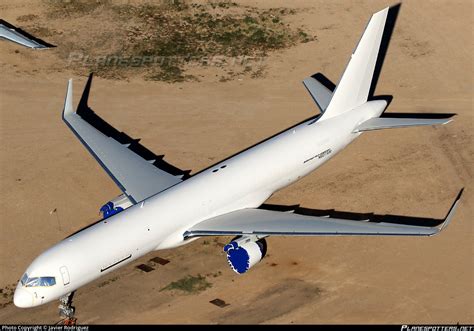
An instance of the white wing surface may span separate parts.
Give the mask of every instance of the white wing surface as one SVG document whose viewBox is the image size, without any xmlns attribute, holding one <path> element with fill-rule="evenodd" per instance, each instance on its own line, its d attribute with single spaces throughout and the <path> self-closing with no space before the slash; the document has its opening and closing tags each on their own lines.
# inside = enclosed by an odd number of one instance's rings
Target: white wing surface
<svg viewBox="0 0 474 331">
<path fill-rule="evenodd" d="M 5 21 L 0 19 L 0 39 L 6 39 L 26 47 L 38 49 L 43 49 L 55 47 L 39 39 L 32 36 L 21 29 L 17 28 L 9 23 Z"/>
<path fill-rule="evenodd" d="M 83 119 L 78 113 L 74 112 L 72 102 L 72 79 L 70 79 L 68 85 L 63 114 L 63 118 L 65 122 L 82 143 L 115 182 L 123 192 L 133 203 L 137 203 L 182 181 L 182 176 L 176 176 L 158 168 L 151 163 L 129 149 L 127 145 L 123 145 L 116 140 L 104 134 Z M 87 94 L 90 87 L 91 76 L 85 91 Z"/>
<path fill-rule="evenodd" d="M 461 190 L 446 217 L 439 226 L 424 226 L 401 224 L 352 220 L 310 216 L 302 215 L 289 212 L 283 212 L 260 209 L 245 209 L 236 211 L 206 220 L 194 226 L 184 233 L 185 238 L 205 236 L 227 235 L 292 236 L 326 236 L 349 235 L 390 235 L 429 236 L 437 234 L 451 221 L 463 190 Z"/>
</svg>

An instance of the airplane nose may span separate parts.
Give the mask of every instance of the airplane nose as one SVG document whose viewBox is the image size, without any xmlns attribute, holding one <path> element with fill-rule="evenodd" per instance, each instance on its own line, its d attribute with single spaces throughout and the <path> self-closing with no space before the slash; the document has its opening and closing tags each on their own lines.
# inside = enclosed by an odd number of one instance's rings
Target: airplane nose
<svg viewBox="0 0 474 331">
<path fill-rule="evenodd" d="M 13 301 L 16 307 L 23 308 L 32 307 L 33 305 L 33 298 L 32 294 L 28 292 L 28 291 L 21 287 L 17 287 L 15 291 Z"/>
</svg>

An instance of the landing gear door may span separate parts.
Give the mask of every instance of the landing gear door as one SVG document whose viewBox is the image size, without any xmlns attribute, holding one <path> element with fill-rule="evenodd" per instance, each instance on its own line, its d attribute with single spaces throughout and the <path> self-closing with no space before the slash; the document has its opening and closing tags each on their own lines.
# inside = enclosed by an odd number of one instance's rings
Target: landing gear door
<svg viewBox="0 0 474 331">
<path fill-rule="evenodd" d="M 65 286 L 69 284 L 70 282 L 70 278 L 68 270 L 66 266 L 62 266 L 60 269 L 60 272 L 62 277 L 63 283 Z"/>
</svg>

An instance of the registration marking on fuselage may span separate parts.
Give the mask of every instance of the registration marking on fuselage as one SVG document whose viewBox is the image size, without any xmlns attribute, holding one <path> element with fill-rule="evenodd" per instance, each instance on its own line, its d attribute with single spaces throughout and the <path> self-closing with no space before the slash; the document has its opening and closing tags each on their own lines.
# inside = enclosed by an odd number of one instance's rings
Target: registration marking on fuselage
<svg viewBox="0 0 474 331">
<path fill-rule="evenodd" d="M 316 158 L 320 159 L 330 154 L 331 152 L 332 154 L 332 150 L 333 149 L 329 148 L 318 154 L 317 154 L 314 156 L 308 159 L 303 162 L 304 163 L 308 162 Z"/>
</svg>

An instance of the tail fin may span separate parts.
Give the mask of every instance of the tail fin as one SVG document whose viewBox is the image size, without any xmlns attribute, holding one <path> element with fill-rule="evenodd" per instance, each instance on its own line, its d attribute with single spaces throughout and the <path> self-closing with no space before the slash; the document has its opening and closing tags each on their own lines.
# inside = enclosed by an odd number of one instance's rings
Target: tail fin
<svg viewBox="0 0 474 331">
<path fill-rule="evenodd" d="M 321 118 L 325 119 L 336 116 L 344 112 L 355 108 L 363 104 L 367 101 L 382 38 L 389 8 L 387 7 L 372 16 L 346 68 L 344 73 L 335 90 L 330 103 Z"/>
</svg>

